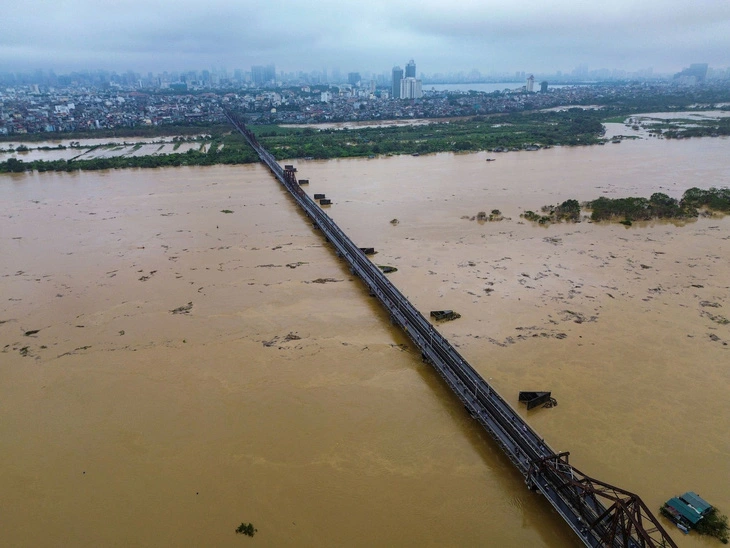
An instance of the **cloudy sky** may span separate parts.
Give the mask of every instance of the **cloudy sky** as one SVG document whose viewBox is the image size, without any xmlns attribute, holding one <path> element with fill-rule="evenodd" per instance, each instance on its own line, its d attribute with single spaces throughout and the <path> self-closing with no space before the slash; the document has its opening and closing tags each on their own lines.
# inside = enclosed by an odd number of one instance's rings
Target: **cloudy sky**
<svg viewBox="0 0 730 548">
<path fill-rule="evenodd" d="M 273 63 L 278 70 L 327 70 L 384 72 L 415 58 L 418 73 L 451 72 L 479 70 L 484 73 L 524 71 L 540 73 L 571 70 L 582 63 L 594 68 L 637 70 L 652 67 L 655 72 L 675 72 L 694 62 L 706 62 L 716 68 L 730 66 L 730 0 L 360 0 L 115 0 L 3 0 L 0 25 L 0 71 L 51 69 L 61 72 L 89 69 L 150 71 L 225 68 L 229 70 Z"/>
</svg>

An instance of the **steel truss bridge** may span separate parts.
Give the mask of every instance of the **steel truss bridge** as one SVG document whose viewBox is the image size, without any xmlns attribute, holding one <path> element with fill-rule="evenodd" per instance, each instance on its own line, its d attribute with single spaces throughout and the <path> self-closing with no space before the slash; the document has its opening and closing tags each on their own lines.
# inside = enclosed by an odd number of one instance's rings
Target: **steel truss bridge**
<svg viewBox="0 0 730 548">
<path fill-rule="evenodd" d="M 389 313 L 393 324 L 400 326 L 419 349 L 423 360 L 432 366 L 461 401 L 469 413 L 492 437 L 523 476 L 528 487 L 542 494 L 587 547 L 677 547 L 674 542 L 638 495 L 589 477 L 570 464 L 568 452 L 556 453 L 476 371 L 365 255 L 321 208 L 299 186 L 293 166 L 281 167 L 272 154 L 259 144 L 255 136 L 233 112 L 226 112 L 227 119 L 242 134 L 264 163 L 334 248 L 338 256 L 347 262 L 352 273 L 358 276 Z"/>
</svg>

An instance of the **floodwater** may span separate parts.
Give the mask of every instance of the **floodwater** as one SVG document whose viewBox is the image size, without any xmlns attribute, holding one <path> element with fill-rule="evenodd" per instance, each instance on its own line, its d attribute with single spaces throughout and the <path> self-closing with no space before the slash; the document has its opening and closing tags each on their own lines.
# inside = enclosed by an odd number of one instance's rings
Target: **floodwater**
<svg viewBox="0 0 730 548">
<path fill-rule="evenodd" d="M 437 123 L 447 123 L 451 121 L 465 119 L 465 118 L 454 117 L 452 118 L 430 118 L 426 119 L 422 118 L 403 119 L 376 121 L 362 121 L 340 122 L 301 124 L 281 124 L 280 127 L 297 128 L 314 128 L 320 130 L 360 129 L 371 128 L 396 127 L 403 126 L 422 126 Z"/>
<path fill-rule="evenodd" d="M 0 178 L 0 499 L 3 544 L 14 546 L 241 546 L 234 529 L 243 521 L 255 524 L 257 546 L 578 546 L 572 534 L 541 497 L 527 490 L 520 476 L 417 353 L 262 166 L 220 167 L 6 175 Z M 730 185 L 730 139 L 677 140 L 642 140 L 589 148 L 560 148 L 531 152 L 297 162 L 298 175 L 311 181 L 308 192 L 323 192 L 334 201 L 328 212 L 359 245 L 376 247 L 375 263 L 397 266 L 390 279 L 423 311 L 451 308 L 463 317 L 438 327 L 479 372 L 558 450 L 571 452 L 571 462 L 584 473 L 639 494 L 654 512 L 669 497 L 692 489 L 725 512 L 730 512 L 730 402 L 727 397 L 730 368 L 730 217 L 702 218 L 685 223 L 531 225 L 519 213 L 566 200 L 666 193 L 679 198 L 686 188 Z M 527 412 L 516 403 L 519 390 L 551 390 L 559 406 Z M 708 546 L 715 542 L 685 535 L 662 520 L 679 546 Z M 506 220 L 480 223 L 470 217 L 499 208 Z"/>
<path fill-rule="evenodd" d="M 137 137 L 115 138 L 102 138 L 32 142 L 20 140 L 16 143 L 0 143 L 0 163 L 12 158 L 27 162 L 39 160 L 47 161 L 79 159 L 91 159 L 124 156 L 139 156 L 183 153 L 190 149 L 205 150 L 207 146 L 197 142 L 187 142 L 177 143 L 172 141 L 172 136 L 151 138 Z M 24 144 L 29 150 L 8 152 L 10 148 L 16 148 L 20 144 Z M 69 148 L 61 149 L 54 148 L 42 150 L 41 147 L 56 147 L 62 145 Z M 79 143 L 78 147 L 71 149 L 71 143 Z"/>
</svg>

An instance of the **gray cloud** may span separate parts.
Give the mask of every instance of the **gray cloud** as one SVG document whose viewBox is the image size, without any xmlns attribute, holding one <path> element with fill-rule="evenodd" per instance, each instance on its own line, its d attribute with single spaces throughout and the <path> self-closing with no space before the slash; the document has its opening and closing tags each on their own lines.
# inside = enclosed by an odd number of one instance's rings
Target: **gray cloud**
<svg viewBox="0 0 730 548">
<path fill-rule="evenodd" d="M 284 70 L 317 70 L 336 66 L 344 70 L 384 72 L 414 56 L 421 72 L 447 72 L 463 70 L 536 71 L 569 70 L 582 62 L 594 67 L 637 69 L 652 66 L 658 71 L 675 71 L 692 62 L 705 62 L 724 67 L 730 64 L 730 3 L 723 0 L 615 0 L 608 2 L 565 0 L 462 1 L 456 4 L 433 0 L 408 1 L 380 0 L 358 3 L 343 0 L 203 1 L 120 0 L 110 4 L 87 0 L 57 2 L 30 0 L 5 6 L 0 41 L 0 71 L 33 68 L 64 70 L 94 69 L 135 70 L 193 69 L 219 66 L 248 68 L 253 64 L 273 63 Z"/>
</svg>

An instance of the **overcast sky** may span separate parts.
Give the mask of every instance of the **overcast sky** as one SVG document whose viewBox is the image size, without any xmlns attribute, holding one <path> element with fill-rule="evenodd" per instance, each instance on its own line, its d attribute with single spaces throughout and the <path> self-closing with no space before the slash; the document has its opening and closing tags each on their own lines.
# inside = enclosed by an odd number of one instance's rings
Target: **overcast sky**
<svg viewBox="0 0 730 548">
<path fill-rule="evenodd" d="M 477 69 L 484 73 L 524 71 L 540 73 L 567 72 L 584 63 L 591 69 L 601 68 L 635 70 L 652 67 L 655 72 L 676 72 L 694 62 L 706 62 L 716 68 L 730 67 L 730 0 L 362 0 L 115 0 L 3 0 L 0 23 L 0 70 L 52 69 L 58 72 L 92 69 L 151 71 L 223 68 L 250 70 L 251 65 L 274 64 L 278 70 L 331 70 L 383 73 L 414 58 L 418 73 L 455 72 Z"/>
</svg>

